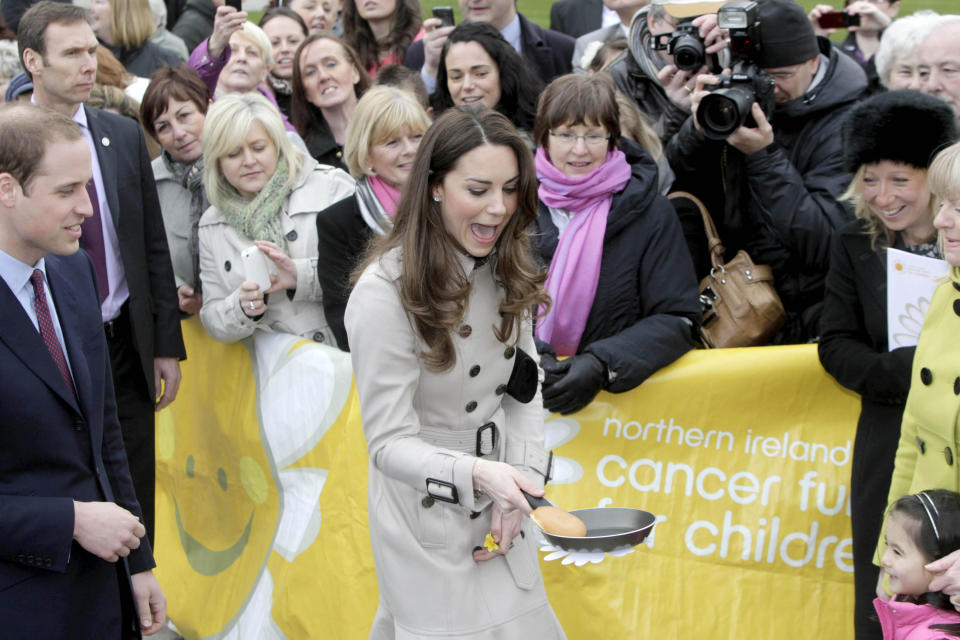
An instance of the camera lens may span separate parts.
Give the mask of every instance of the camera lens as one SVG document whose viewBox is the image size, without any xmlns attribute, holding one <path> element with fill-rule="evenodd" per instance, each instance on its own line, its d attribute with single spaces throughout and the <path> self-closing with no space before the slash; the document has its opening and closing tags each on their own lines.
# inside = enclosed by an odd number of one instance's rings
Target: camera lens
<svg viewBox="0 0 960 640">
<path fill-rule="evenodd" d="M 720 88 L 705 96 L 701 101 L 696 114 L 697 120 L 700 124 L 704 134 L 708 138 L 718 140 L 726 138 L 742 125 L 751 108 L 754 98 L 752 92 L 746 92 L 737 88 Z"/>
<path fill-rule="evenodd" d="M 685 34 L 676 38 L 673 42 L 673 46 L 671 52 L 674 57 L 674 62 L 678 69 L 693 71 L 700 69 L 705 63 L 705 51 L 703 46 L 697 38 L 690 35 Z"/>
</svg>

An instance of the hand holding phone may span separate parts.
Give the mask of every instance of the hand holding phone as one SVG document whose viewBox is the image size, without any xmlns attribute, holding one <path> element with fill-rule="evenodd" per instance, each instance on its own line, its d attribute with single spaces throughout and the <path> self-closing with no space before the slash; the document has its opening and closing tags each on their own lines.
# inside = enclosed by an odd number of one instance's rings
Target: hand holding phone
<svg viewBox="0 0 960 640">
<path fill-rule="evenodd" d="M 442 23 L 441 26 L 454 26 L 455 22 L 453 10 L 451 6 L 437 6 L 432 9 L 432 13 L 433 17 L 440 19 Z"/>
<path fill-rule="evenodd" d="M 238 11 L 242 11 L 242 4 L 241 0 L 226 0 L 225 4 L 234 8 Z"/>
<path fill-rule="evenodd" d="M 245 249 L 241 252 L 241 259 L 244 268 L 245 280 L 257 284 L 261 292 L 265 291 L 271 286 L 271 282 L 266 257 L 257 246 L 253 245 Z"/>
<path fill-rule="evenodd" d="M 857 14 L 851 14 L 846 11 L 832 11 L 821 14 L 818 19 L 818 23 L 821 28 L 828 29 L 847 28 L 851 26 L 860 26 L 860 16 Z"/>
</svg>

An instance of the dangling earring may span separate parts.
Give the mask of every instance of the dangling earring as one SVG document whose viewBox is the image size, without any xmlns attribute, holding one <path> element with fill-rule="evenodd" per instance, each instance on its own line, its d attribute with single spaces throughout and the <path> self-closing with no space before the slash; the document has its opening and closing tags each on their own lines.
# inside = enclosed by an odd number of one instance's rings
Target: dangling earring
<svg viewBox="0 0 960 640">
<path fill-rule="evenodd" d="M 439 203 L 441 202 L 441 198 L 439 196 L 435 195 L 433 197 L 433 201 Z"/>
</svg>

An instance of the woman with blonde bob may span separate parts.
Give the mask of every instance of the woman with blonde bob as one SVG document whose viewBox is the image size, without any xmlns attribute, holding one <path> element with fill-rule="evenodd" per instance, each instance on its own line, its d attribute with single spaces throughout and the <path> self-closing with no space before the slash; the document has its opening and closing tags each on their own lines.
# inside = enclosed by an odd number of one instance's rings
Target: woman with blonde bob
<svg viewBox="0 0 960 640">
<path fill-rule="evenodd" d="M 210 107 L 203 126 L 204 189 L 212 206 L 202 216 L 198 227 L 200 271 L 203 294 L 200 318 L 208 332 L 219 341 L 231 343 L 251 335 L 256 330 L 295 333 L 321 343 L 334 340 L 320 306 L 322 295 L 316 276 L 317 244 L 315 219 L 317 212 L 353 192 L 354 181 L 344 172 L 318 164 L 291 145 L 275 107 L 257 93 L 225 95 Z M 240 253 L 255 244 L 271 266 L 271 286 L 264 290 L 247 278 Z"/>
<path fill-rule="evenodd" d="M 381 598 L 369 638 L 428 637 L 488 639 L 565 638 L 546 597 L 536 558 L 537 537 L 527 516 L 531 510 L 520 490 L 540 496 L 548 468 L 531 317 L 533 308 L 548 301 L 529 251 L 528 228 L 536 213 L 536 184 L 532 157 L 520 135 L 503 115 L 481 107 L 449 108 L 423 137 L 391 233 L 375 244 L 347 304 L 346 323 L 369 455 L 369 526 Z M 489 532 L 495 544 L 482 547 Z"/>
<path fill-rule="evenodd" d="M 176 53 L 163 48 L 148 40 L 156 29 L 148 0 L 92 0 L 90 5 L 91 25 L 98 38 L 124 66 L 130 74 L 148 79 L 155 70 L 163 66 L 180 64 L 180 60 Z"/>
<path fill-rule="evenodd" d="M 933 220 L 937 206 L 928 186 L 927 167 L 936 152 L 957 139 L 956 119 L 949 105 L 933 97 L 911 91 L 892 91 L 859 103 L 849 112 L 842 128 L 845 170 L 855 175 L 843 198 L 852 203 L 857 219 L 835 231 L 826 281 L 818 350 L 823 367 L 841 384 L 861 395 L 861 409 L 854 444 L 851 472 L 851 512 L 855 589 L 854 627 L 858 638 L 879 637 L 881 629 L 873 608 L 878 571 L 874 563 L 874 550 L 882 523 L 914 355 L 914 346 L 888 345 L 886 278 L 887 248 L 893 248 L 938 258 Z"/>
<path fill-rule="evenodd" d="M 374 234 L 383 236 L 390 231 L 397 208 L 412 167 L 415 154 L 423 135 L 430 125 L 430 120 L 423 108 L 412 94 L 392 87 L 378 86 L 370 90 L 360 99 L 348 128 L 345 144 L 345 159 L 351 174 L 358 180 L 356 193 L 336 203 L 317 216 L 317 232 L 319 240 L 318 277 L 321 284 L 325 314 L 340 347 L 349 350 L 343 322 L 343 316 L 350 290 L 350 275 Z"/>
</svg>

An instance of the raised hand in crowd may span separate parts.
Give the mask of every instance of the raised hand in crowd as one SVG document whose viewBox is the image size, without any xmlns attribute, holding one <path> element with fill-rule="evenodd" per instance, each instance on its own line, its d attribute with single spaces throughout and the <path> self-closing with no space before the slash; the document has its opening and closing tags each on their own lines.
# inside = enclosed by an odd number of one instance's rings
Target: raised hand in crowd
<svg viewBox="0 0 960 640">
<path fill-rule="evenodd" d="M 431 18 L 423 21 L 424 37 L 423 35 L 424 57 L 424 71 L 433 78 L 437 77 L 442 49 L 450 33 L 456 27 L 452 26 L 442 26 L 442 21 L 438 18 Z"/>
<path fill-rule="evenodd" d="M 232 34 L 242 28 L 247 19 L 247 12 L 239 11 L 228 5 L 222 5 L 217 8 L 213 30 L 208 43 L 208 52 L 212 58 L 219 58 L 227 47 Z"/>
</svg>

